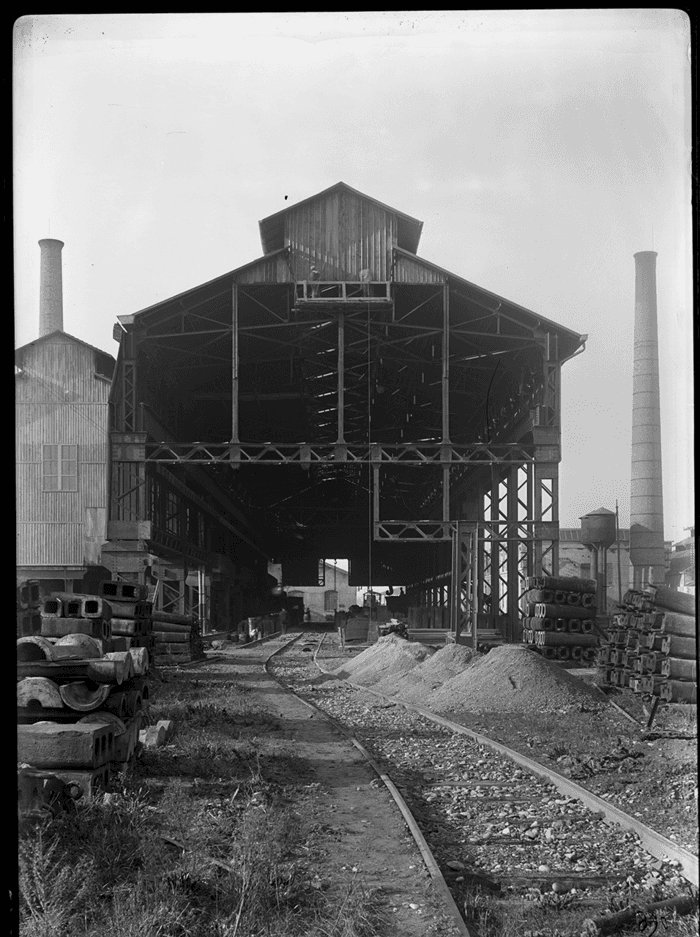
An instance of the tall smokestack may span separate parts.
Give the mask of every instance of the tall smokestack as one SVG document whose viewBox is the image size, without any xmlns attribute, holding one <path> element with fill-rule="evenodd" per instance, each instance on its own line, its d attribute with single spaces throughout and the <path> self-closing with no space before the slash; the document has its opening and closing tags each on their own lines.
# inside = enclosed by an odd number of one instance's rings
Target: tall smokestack
<svg viewBox="0 0 700 937">
<path fill-rule="evenodd" d="M 656 251 L 645 251 L 634 254 L 636 268 L 633 387 L 633 412 L 631 464 L 630 537 L 630 559 L 632 570 L 632 586 L 639 589 L 650 583 L 663 584 L 665 577 L 665 558 L 663 528 L 662 471 L 656 287 Z"/>
<path fill-rule="evenodd" d="M 54 239 L 43 239 L 38 242 L 41 250 L 40 283 L 40 316 L 39 331 L 41 336 L 57 330 L 63 330 L 62 268 L 61 251 L 64 245 L 62 241 Z"/>
</svg>

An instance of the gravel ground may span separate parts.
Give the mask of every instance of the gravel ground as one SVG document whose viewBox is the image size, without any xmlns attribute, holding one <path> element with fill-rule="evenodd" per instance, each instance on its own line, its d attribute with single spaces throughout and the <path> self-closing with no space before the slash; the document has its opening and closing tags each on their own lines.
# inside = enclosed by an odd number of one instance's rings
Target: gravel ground
<svg viewBox="0 0 700 937">
<path fill-rule="evenodd" d="M 672 863 L 656 860 L 641 848 L 635 835 L 608 825 L 577 801 L 568 798 L 499 755 L 410 711 L 320 674 L 306 653 L 277 658 L 273 672 L 353 732 L 381 762 L 401 790 L 442 868 L 459 906 L 472 907 L 475 890 L 496 893 L 511 902 L 529 898 L 529 907 L 542 914 L 551 910 L 561 914 L 565 900 L 574 916 L 569 926 L 581 924 L 583 911 L 616 907 L 630 897 L 653 902 L 685 891 L 686 884 Z M 323 668 L 338 667 L 344 655 L 338 647 L 324 650 Z M 526 754 L 537 757 L 539 753 L 526 748 Z"/>
<path fill-rule="evenodd" d="M 466 671 L 454 676 L 452 652 L 446 647 L 402 676 L 389 676 L 370 686 L 380 692 L 417 703 L 504 744 L 565 775 L 663 834 L 698 855 L 697 707 L 678 704 L 659 708 L 651 732 L 644 732 L 647 717 L 640 697 L 628 690 L 610 692 L 607 698 L 601 691 L 522 647 L 510 645 L 473 660 Z M 323 654 L 327 668 L 338 667 L 340 650 L 329 635 Z M 435 667 L 446 653 L 445 682 L 439 685 Z M 537 704 L 537 693 L 540 688 L 553 707 L 550 712 Z M 476 685 L 492 702 L 490 709 L 482 709 L 482 699 L 472 688 Z M 634 716 L 637 723 L 625 719 L 610 699 Z M 500 694 L 489 689 L 488 674 L 493 675 L 492 687 L 500 687 Z M 471 699 L 477 703 L 472 712 L 465 703 Z M 422 673 L 430 674 L 430 680 L 422 680 Z"/>
</svg>

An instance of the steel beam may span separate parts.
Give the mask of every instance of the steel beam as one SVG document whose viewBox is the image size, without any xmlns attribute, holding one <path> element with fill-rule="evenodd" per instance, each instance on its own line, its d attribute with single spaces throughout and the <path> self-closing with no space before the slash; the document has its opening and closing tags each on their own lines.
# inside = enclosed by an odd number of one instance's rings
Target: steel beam
<svg viewBox="0 0 700 937">
<path fill-rule="evenodd" d="M 148 443 L 145 461 L 168 463 L 183 463 L 265 464 L 269 465 L 300 464 L 303 459 L 312 463 L 337 463 L 337 443 L 312 444 L 294 443 L 237 443 L 232 441 L 212 443 L 196 442 Z M 342 446 L 345 462 L 363 464 L 371 463 L 413 465 L 501 464 L 510 465 L 530 463 L 534 460 L 533 446 L 517 443 L 476 443 L 464 445 L 456 444 L 445 445 L 436 443 L 384 444 L 377 443 Z"/>
</svg>

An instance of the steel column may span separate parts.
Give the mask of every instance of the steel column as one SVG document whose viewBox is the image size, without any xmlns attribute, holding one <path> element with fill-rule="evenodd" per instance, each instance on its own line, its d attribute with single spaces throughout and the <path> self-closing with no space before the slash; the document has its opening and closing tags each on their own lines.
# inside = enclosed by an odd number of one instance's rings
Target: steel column
<svg viewBox="0 0 700 937">
<path fill-rule="evenodd" d="M 520 545 L 518 541 L 518 467 L 508 471 L 506 478 L 507 490 L 507 514 L 512 526 L 506 527 L 508 540 L 506 545 L 507 557 L 508 620 L 507 627 L 508 632 L 506 636 L 509 641 L 513 641 L 518 637 L 519 613 L 519 589 L 518 564 Z"/>
<path fill-rule="evenodd" d="M 239 347 L 238 324 L 238 287 L 235 281 L 232 285 L 232 326 L 231 330 L 232 336 L 232 365 L 231 380 L 232 392 L 231 415 L 231 443 L 239 443 Z"/>
<path fill-rule="evenodd" d="M 442 443 L 449 443 L 450 435 L 449 392 L 449 310 L 449 287 L 447 283 L 443 288 L 443 323 L 442 346 L 442 377 L 441 381 L 442 397 Z"/>
<path fill-rule="evenodd" d="M 344 313 L 341 312 L 338 317 L 338 371 L 337 394 L 337 444 L 345 444 L 344 431 L 344 382 L 345 360 L 345 320 Z"/>
</svg>

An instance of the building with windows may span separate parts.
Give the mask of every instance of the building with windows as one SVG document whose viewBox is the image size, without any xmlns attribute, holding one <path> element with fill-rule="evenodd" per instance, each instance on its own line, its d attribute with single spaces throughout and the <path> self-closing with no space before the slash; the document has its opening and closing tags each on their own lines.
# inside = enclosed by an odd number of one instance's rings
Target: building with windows
<svg viewBox="0 0 700 937">
<path fill-rule="evenodd" d="M 316 586 L 303 586 L 285 585 L 285 590 L 288 597 L 293 598 L 301 598 L 304 603 L 304 607 L 310 609 L 311 622 L 323 622 L 327 617 L 332 618 L 336 611 L 346 611 L 354 604 L 358 602 L 357 596 L 358 592 L 357 587 L 348 585 L 348 570 L 336 565 L 328 560 L 324 562 L 324 584 Z"/>
<path fill-rule="evenodd" d="M 109 395 L 115 361 L 113 357 L 58 328 L 15 350 L 16 453 L 16 579 L 41 579 L 43 591 L 89 591 L 110 573 L 102 566 L 102 546 L 106 539 L 108 459 Z"/>
</svg>

